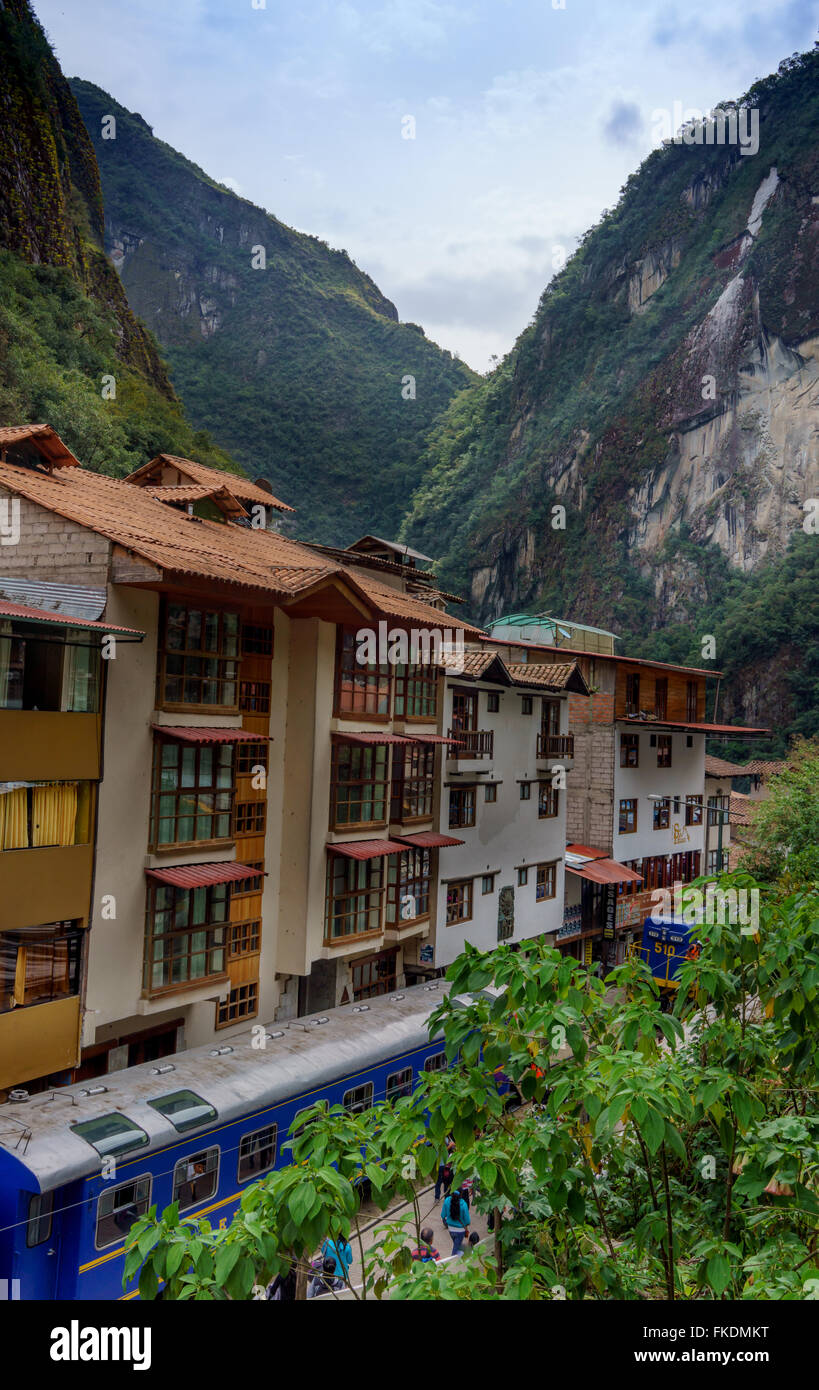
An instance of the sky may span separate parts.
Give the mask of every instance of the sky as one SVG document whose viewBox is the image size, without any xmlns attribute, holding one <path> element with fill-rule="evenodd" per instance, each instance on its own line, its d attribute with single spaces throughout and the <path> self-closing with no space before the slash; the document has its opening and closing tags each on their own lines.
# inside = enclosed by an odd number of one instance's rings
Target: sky
<svg viewBox="0 0 819 1390">
<path fill-rule="evenodd" d="M 531 318 L 546 284 L 653 146 L 662 110 L 709 111 L 719 100 L 739 96 L 790 53 L 811 47 L 817 35 L 817 5 L 806 0 L 460 0 L 119 0 L 32 0 L 66 75 L 90 79 L 147 120 L 156 134 L 222 182 L 290 225 L 344 249 L 396 305 L 401 320 L 421 323 L 428 336 L 482 372 L 507 352 Z"/>
</svg>

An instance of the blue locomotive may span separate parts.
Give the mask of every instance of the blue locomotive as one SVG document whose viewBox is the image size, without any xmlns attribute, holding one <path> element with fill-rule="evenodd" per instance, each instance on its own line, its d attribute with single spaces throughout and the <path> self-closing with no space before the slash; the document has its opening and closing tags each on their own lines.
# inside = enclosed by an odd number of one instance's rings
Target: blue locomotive
<svg viewBox="0 0 819 1390">
<path fill-rule="evenodd" d="M 642 943 L 638 950 L 662 990 L 676 990 L 678 986 L 678 975 L 684 961 L 698 959 L 701 947 L 702 927 L 686 923 L 682 918 L 648 917 L 643 924 Z"/>
<path fill-rule="evenodd" d="M 227 1225 L 248 1185 L 272 1169 L 289 1164 L 288 1129 L 299 1112 L 321 1099 L 357 1110 L 410 1092 L 422 1072 L 446 1066 L 442 1038 L 430 1040 L 427 1021 L 450 986 L 441 980 L 354 1005 L 237 1034 L 227 1044 L 199 1047 L 106 1076 L 104 1084 L 77 1084 L 0 1107 L 0 1269 L 10 1281 L 9 1295 L 26 1301 L 136 1298 L 135 1283 L 123 1294 L 124 1243 L 133 1222 L 154 1204 L 159 1211 L 178 1200 L 181 1214 Z"/>
</svg>

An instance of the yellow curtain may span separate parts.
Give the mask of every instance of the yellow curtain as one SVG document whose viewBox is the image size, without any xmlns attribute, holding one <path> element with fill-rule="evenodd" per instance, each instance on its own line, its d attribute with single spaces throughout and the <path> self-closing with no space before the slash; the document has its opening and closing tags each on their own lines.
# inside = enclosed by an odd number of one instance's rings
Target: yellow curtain
<svg viewBox="0 0 819 1390">
<path fill-rule="evenodd" d="M 27 805 L 27 788 L 19 788 L 0 795 L 0 848 L 5 849 L 14 849 L 28 847 Z"/>
<path fill-rule="evenodd" d="M 33 788 L 33 846 L 60 845 L 72 845 L 74 841 L 78 788 L 75 782 Z"/>
</svg>

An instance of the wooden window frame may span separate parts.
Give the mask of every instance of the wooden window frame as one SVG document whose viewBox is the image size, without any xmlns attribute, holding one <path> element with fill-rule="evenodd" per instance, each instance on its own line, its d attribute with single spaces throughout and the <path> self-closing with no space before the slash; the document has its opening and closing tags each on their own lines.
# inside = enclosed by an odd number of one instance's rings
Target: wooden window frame
<svg viewBox="0 0 819 1390">
<path fill-rule="evenodd" d="M 356 660 L 356 629 L 339 627 L 337 633 L 333 712 L 336 717 L 355 716 L 375 722 L 387 722 L 390 717 L 392 697 L 392 668 L 386 663 L 373 663 L 359 664 Z"/>
<path fill-rule="evenodd" d="M 367 860 L 358 860 L 329 852 L 325 901 L 325 927 L 324 944 L 329 945 L 380 935 L 383 930 L 383 907 L 386 873 L 383 855 Z M 355 921 L 361 914 L 365 915 L 368 925 L 362 930 L 334 931 L 336 920 Z M 335 892 L 337 865 L 349 880 L 353 875 L 364 881 Z M 343 910 L 336 910 L 336 904 L 343 904 Z"/>
<path fill-rule="evenodd" d="M 481 875 L 481 893 L 483 897 L 494 893 L 494 887 L 496 875 L 495 873 Z"/>
<path fill-rule="evenodd" d="M 670 828 L 671 812 L 671 808 L 670 801 L 655 801 L 653 804 L 653 830 L 666 830 Z"/>
<path fill-rule="evenodd" d="M 668 678 L 655 678 L 655 703 L 654 707 L 655 719 L 659 721 L 664 721 L 667 719 L 668 699 Z"/>
<path fill-rule="evenodd" d="M 529 716 L 533 714 L 533 706 L 534 708 L 533 696 L 529 695 L 525 695 L 521 697 L 521 714 L 525 716 Z"/>
<path fill-rule="evenodd" d="M 476 796 L 477 788 L 475 784 L 462 787 L 449 787 L 449 828 L 473 828 L 476 823 Z"/>
<path fill-rule="evenodd" d="M 472 878 L 466 878 L 462 880 L 453 881 L 447 884 L 446 921 L 446 926 L 461 924 L 472 920 L 474 896 L 473 892 L 474 882 Z M 457 915 L 450 910 L 459 905 L 465 909 Z M 460 892 L 460 897 L 450 900 L 450 894 Z"/>
<path fill-rule="evenodd" d="M 234 714 L 238 708 L 241 663 L 240 650 L 240 616 L 238 610 L 199 602 L 192 599 L 175 599 L 165 598 L 160 617 L 160 638 L 158 656 L 158 678 L 157 701 L 159 709 L 188 711 L 207 710 Z M 233 688 L 234 700 L 190 700 L 169 698 L 167 693 L 169 681 L 180 681 L 183 694 L 188 681 L 198 681 L 200 698 L 202 687 L 215 680 L 219 685 L 219 695 L 226 695 Z M 210 650 L 188 644 L 193 613 L 202 615 L 201 628 L 206 627 L 205 616 L 216 618 L 218 627 L 216 648 Z M 186 615 L 184 623 L 185 645 L 178 647 L 171 646 L 169 642 L 171 612 L 177 611 Z M 195 663 L 201 668 L 212 662 L 217 662 L 218 672 L 207 675 L 186 670 L 187 663 Z M 182 663 L 179 673 L 168 673 L 169 661 Z"/>
<path fill-rule="evenodd" d="M 488 804 L 493 804 L 497 803 L 498 797 L 498 787 L 496 783 L 484 783 L 484 802 Z"/>
<path fill-rule="evenodd" d="M 620 768 L 639 768 L 640 735 L 636 733 L 620 733 Z M 630 758 L 633 753 L 633 760 Z"/>
<path fill-rule="evenodd" d="M 156 733 L 153 742 L 153 753 L 149 834 L 149 849 L 160 852 L 189 846 L 226 845 L 234 840 L 235 768 L 233 746 L 227 743 L 205 744 L 188 743 Z M 210 815 L 212 830 L 218 818 L 228 816 L 227 834 L 180 840 L 178 836 L 180 821 L 191 818 L 195 832 L 197 820 L 204 814 Z M 190 786 L 182 786 L 186 753 L 194 759 L 194 780 Z M 158 840 L 160 821 L 172 820 L 176 839 Z M 212 781 L 201 782 L 202 763 L 207 753 L 211 755 Z M 175 772 L 176 787 L 162 789 L 163 772 Z M 174 797 L 174 809 L 171 816 L 161 815 L 163 798 Z M 219 770 L 229 765 L 230 780 L 228 787 L 218 786 Z M 177 755 L 175 768 L 164 763 L 165 749 L 175 750 Z M 192 811 L 183 812 L 180 808 L 185 801 L 194 803 Z M 200 811 L 200 806 L 207 806 L 208 799 L 212 802 L 213 810 Z M 216 807 L 221 797 L 226 802 L 225 806 Z"/>
<path fill-rule="evenodd" d="M 618 814 L 618 834 L 624 834 L 636 833 L 638 826 L 638 800 L 636 797 L 620 799 Z M 632 813 L 628 809 L 629 807 L 633 808 L 633 823 L 629 825 L 629 818 Z M 625 819 L 625 829 L 624 826 L 624 817 Z"/>
<path fill-rule="evenodd" d="M 80 996 L 87 929 L 79 927 L 79 919 L 68 919 L 47 925 L 48 928 L 23 928 L 4 930 L 0 936 L 0 947 L 3 953 L 3 973 L 0 989 L 0 1014 Z M 50 947 L 50 963 L 44 953 Z"/>
<path fill-rule="evenodd" d="M 561 705 L 561 700 L 548 697 L 542 697 L 541 704 L 541 733 L 550 736 L 560 737 Z"/>
<path fill-rule="evenodd" d="M 657 734 L 657 768 L 670 768 L 672 765 L 672 758 L 673 740 L 671 735 L 661 734 Z"/>
<path fill-rule="evenodd" d="M 536 865 L 535 899 L 537 903 L 547 902 L 555 900 L 557 893 L 557 860 Z M 551 884 L 551 892 L 546 892 L 545 888 Z M 543 885 L 544 891 L 540 892 Z"/>
<path fill-rule="evenodd" d="M 394 747 L 389 815 L 391 823 L 406 824 L 430 819 L 433 813 L 435 784 L 435 761 L 436 751 L 434 745 L 414 744 Z"/>
<path fill-rule="evenodd" d="M 270 681 L 250 680 L 239 680 L 239 686 L 238 709 L 244 713 L 260 715 L 269 715 L 271 706 L 271 685 Z"/>
<path fill-rule="evenodd" d="M 226 977 L 227 934 L 230 923 L 231 892 L 229 884 L 211 885 L 199 888 L 180 888 L 151 881 L 146 896 L 146 933 L 143 969 L 143 993 L 149 997 L 176 993 Z M 153 981 L 154 967 L 162 964 L 165 973 L 172 974 L 173 961 L 187 958 L 188 969 L 183 978 L 156 985 Z M 193 975 L 190 971 L 192 958 L 204 954 L 209 968 L 202 974 Z M 188 898 L 186 926 L 178 926 L 178 902 L 182 907 L 184 898 Z M 203 919 L 194 919 L 194 909 L 204 900 L 205 912 Z M 167 914 L 168 926 L 163 930 L 157 930 L 157 916 Z M 175 954 L 170 948 L 184 939 L 187 944 L 184 953 Z M 167 943 L 160 958 L 155 960 L 154 949 L 157 942 Z M 225 915 L 214 919 L 215 903 Z M 205 937 L 204 944 L 195 944 L 195 937 Z M 160 908 L 158 902 L 164 899 L 169 905 Z M 221 895 L 224 888 L 224 909 Z M 196 897 L 204 893 L 204 899 Z"/>
<path fill-rule="evenodd" d="M 531 800 L 531 783 L 527 782 L 520 782 L 519 800 L 526 801 Z"/>
<path fill-rule="evenodd" d="M 432 867 L 432 852 L 427 848 L 408 848 L 401 853 L 388 856 L 387 861 L 385 913 L 384 926 L 394 930 L 413 925 L 429 916 Z M 412 918 L 402 918 L 401 913 L 402 900 L 408 896 L 413 896 L 417 910 Z"/>
<path fill-rule="evenodd" d="M 274 654 L 274 630 L 272 626 L 260 624 L 243 622 L 241 626 L 241 649 L 242 655 L 252 655 L 272 658 Z"/>
<path fill-rule="evenodd" d="M 500 709 L 500 693 L 496 691 L 489 691 L 487 694 L 487 713 L 497 713 Z"/>
<path fill-rule="evenodd" d="M 261 937 L 261 918 L 252 918 L 230 923 L 228 935 L 228 961 L 251 957 L 260 953 Z"/>
<path fill-rule="evenodd" d="M 699 794 L 686 795 L 685 808 L 685 822 L 686 826 L 702 826 L 703 822 L 703 796 Z"/>
<path fill-rule="evenodd" d="M 397 967 L 398 953 L 397 948 L 391 948 L 366 958 L 352 961 L 350 965 L 353 1002 L 361 1002 L 370 998 L 382 997 L 395 991 L 397 980 Z M 369 971 L 369 977 L 365 979 L 362 974 L 356 979 L 357 972 Z"/>
<path fill-rule="evenodd" d="M 552 819 L 559 817 L 559 791 L 554 785 L 551 779 L 538 782 L 538 819 Z"/>
<path fill-rule="evenodd" d="M 517 869 L 517 886 L 520 887 L 527 886 L 528 882 L 528 867 L 521 867 Z"/>
<path fill-rule="evenodd" d="M 266 801 L 260 799 L 239 802 L 235 803 L 234 820 L 234 838 L 246 836 L 260 836 L 266 833 Z"/>
<path fill-rule="evenodd" d="M 699 693 L 699 683 L 695 680 L 689 680 L 686 684 L 686 720 L 689 724 L 698 722 Z"/>
<path fill-rule="evenodd" d="M 258 1013 L 259 980 L 252 980 L 240 983 L 232 987 L 226 999 L 217 1002 L 215 1029 L 227 1027 L 245 1019 L 256 1017 Z"/>
<path fill-rule="evenodd" d="M 340 740 L 333 742 L 331 763 L 330 816 L 330 829 L 340 830 L 386 825 L 390 811 L 391 786 L 389 749 L 387 745 L 357 744 Z M 357 806 L 359 814 L 340 817 L 340 810 L 353 811 Z M 368 804 L 374 812 L 380 809 L 381 814 L 362 815 Z M 342 792 L 347 792 L 346 800 L 341 796 Z M 350 774 L 342 777 L 344 770 Z"/>
<path fill-rule="evenodd" d="M 260 878 L 253 876 L 243 879 L 234 881 L 232 885 L 231 902 L 251 897 L 257 894 L 261 897 L 263 886 Z M 264 861 L 248 862 L 248 867 L 259 870 L 260 874 L 264 874 Z"/>
<path fill-rule="evenodd" d="M 254 776 L 253 767 L 262 767 L 267 774 L 269 768 L 269 743 L 266 739 L 255 742 L 243 740 L 236 744 L 235 776 Z"/>
<path fill-rule="evenodd" d="M 640 710 L 640 672 L 626 673 L 626 684 L 625 707 L 627 714 L 637 714 Z"/>
<path fill-rule="evenodd" d="M 437 716 L 440 683 L 438 669 L 434 664 L 412 663 L 406 665 L 402 664 L 396 665 L 394 679 L 393 707 L 394 717 L 410 722 L 435 720 Z"/>
</svg>

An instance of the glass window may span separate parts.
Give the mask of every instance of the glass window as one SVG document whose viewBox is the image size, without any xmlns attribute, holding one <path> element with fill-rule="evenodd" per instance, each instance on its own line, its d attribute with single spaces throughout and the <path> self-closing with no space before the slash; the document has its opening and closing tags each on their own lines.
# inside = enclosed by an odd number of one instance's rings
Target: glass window
<svg viewBox="0 0 819 1390">
<path fill-rule="evenodd" d="M 47 1192 L 40 1194 L 35 1194 L 29 1199 L 26 1229 L 26 1241 L 27 1247 L 31 1248 L 42 1243 L 48 1239 L 51 1233 L 54 1196 L 53 1192 Z"/>
<path fill-rule="evenodd" d="M 520 784 L 520 800 L 529 800 L 531 797 L 531 785 L 525 781 Z"/>
<path fill-rule="evenodd" d="M 390 819 L 395 823 L 431 817 L 433 808 L 435 753 L 435 746 L 415 744 L 410 746 L 396 746 L 393 752 L 393 777 L 392 781 Z"/>
<path fill-rule="evenodd" d="M 434 718 L 437 710 L 438 673 L 435 665 L 414 664 L 406 665 L 398 664 L 395 669 L 395 685 L 394 716 L 401 718 Z"/>
<path fill-rule="evenodd" d="M 637 714 L 640 710 L 640 678 L 639 673 L 626 675 L 626 714 Z"/>
<path fill-rule="evenodd" d="M 533 697 L 528 695 L 522 697 L 521 704 L 521 713 L 524 715 L 531 715 L 533 711 Z"/>
<path fill-rule="evenodd" d="M 472 914 L 472 879 L 453 883 L 447 885 L 446 925 L 471 920 Z"/>
<path fill-rule="evenodd" d="M 273 1168 L 276 1159 L 277 1147 L 277 1125 L 273 1124 L 245 1135 L 240 1142 L 238 1165 L 238 1181 L 242 1182 L 257 1177 Z"/>
<path fill-rule="evenodd" d="M 237 744 L 236 771 L 238 775 L 258 776 L 258 769 L 268 771 L 269 745 L 267 741 L 252 742 L 245 740 Z"/>
<path fill-rule="evenodd" d="M 170 1120 L 176 1130 L 182 1132 L 209 1123 L 218 1118 L 217 1111 L 197 1094 L 190 1090 L 183 1089 L 154 1100 L 147 1101 L 149 1105 L 166 1118 Z"/>
<path fill-rule="evenodd" d="M 436 1072 L 445 1069 L 447 1064 L 446 1059 L 446 1053 L 442 1051 L 427 1058 L 424 1064 L 424 1071 L 428 1073 Z"/>
<path fill-rule="evenodd" d="M 358 663 L 358 646 L 355 629 L 339 629 L 336 662 L 335 712 L 388 717 L 390 708 L 391 680 L 391 668 L 385 663 Z"/>
<path fill-rule="evenodd" d="M 526 886 L 528 882 L 528 868 L 519 868 L 517 871 L 517 882 L 518 886 Z"/>
<path fill-rule="evenodd" d="M 353 996 L 355 1002 L 389 993 L 396 989 L 397 947 L 351 964 L 351 973 Z"/>
<path fill-rule="evenodd" d="M 122 1242 L 136 1220 L 147 1212 L 149 1205 L 152 1179 L 148 1174 L 134 1180 L 103 1191 L 98 1198 L 95 1242 L 97 1250 Z"/>
<path fill-rule="evenodd" d="M 230 896 L 228 883 L 185 889 L 151 881 L 147 896 L 146 937 L 144 972 L 144 987 L 151 992 L 176 988 L 224 974 L 226 962 L 226 932 L 230 914 Z"/>
<path fill-rule="evenodd" d="M 387 818 L 387 804 L 389 783 L 388 772 L 388 748 L 383 745 L 361 745 L 336 741 L 333 747 L 331 783 L 331 822 L 336 827 L 385 823 Z"/>
<path fill-rule="evenodd" d="M 497 802 L 497 784 L 485 784 L 484 789 L 485 794 L 484 799 L 486 803 L 493 803 Z"/>
<path fill-rule="evenodd" d="M 671 735 L 663 735 L 661 734 L 657 736 L 657 766 L 667 768 L 671 767 L 672 763 L 672 739 Z"/>
<path fill-rule="evenodd" d="M 147 1145 L 149 1141 L 147 1133 L 134 1122 L 121 1113 L 112 1113 L 70 1126 L 71 1130 L 89 1143 L 102 1156 L 122 1154 Z"/>
<path fill-rule="evenodd" d="M 172 1201 L 179 1203 L 179 1211 L 181 1212 L 210 1198 L 217 1190 L 219 1169 L 219 1150 L 218 1146 L 195 1153 L 179 1161 L 174 1168 Z"/>
<path fill-rule="evenodd" d="M 539 783 L 538 818 L 553 818 L 558 815 L 559 805 L 559 794 L 551 780 Z"/>
<path fill-rule="evenodd" d="M 327 898 L 325 931 L 327 941 L 350 936 L 378 932 L 381 928 L 381 909 L 383 890 L 383 857 L 378 857 L 368 860 L 358 860 L 330 852 L 328 856 L 327 881 Z"/>
<path fill-rule="evenodd" d="M 178 603 L 168 603 L 165 610 L 164 634 L 159 656 L 159 700 L 162 705 L 185 705 L 235 709 L 237 704 L 239 617 L 235 612 L 188 608 Z"/>
<path fill-rule="evenodd" d="M 235 813 L 235 836 L 264 834 L 266 822 L 266 803 L 263 799 L 254 801 L 242 802 L 237 803 Z"/>
<path fill-rule="evenodd" d="M 426 849 L 408 849 L 399 855 L 390 855 L 387 860 L 387 894 L 385 917 L 387 923 L 398 926 L 415 921 L 429 914 L 430 874 L 430 851 Z"/>
<path fill-rule="evenodd" d="M 249 624 L 242 624 L 242 654 L 272 656 L 273 652 L 273 628 L 269 627 Z"/>
<path fill-rule="evenodd" d="M 413 1087 L 413 1067 L 409 1067 L 388 1075 L 386 1083 L 386 1101 L 393 1101 L 411 1094 Z"/>
<path fill-rule="evenodd" d="M 352 1113 L 362 1113 L 373 1106 L 373 1082 L 368 1082 L 347 1091 L 343 1094 L 342 1107 Z"/>
<path fill-rule="evenodd" d="M 484 895 L 491 894 L 494 889 L 494 874 L 482 875 L 482 894 Z"/>
<path fill-rule="evenodd" d="M 620 767 L 635 768 L 639 766 L 639 735 L 622 733 L 620 739 Z"/>
<path fill-rule="evenodd" d="M 0 617 L 0 708 L 76 712 L 96 712 L 99 704 L 101 655 L 98 636 L 92 636 L 84 629 L 54 627 L 48 630 L 39 625 Z"/>
<path fill-rule="evenodd" d="M 637 828 L 637 802 L 636 798 L 628 798 L 626 799 L 621 799 L 619 805 L 619 834 L 634 833 Z"/>
<path fill-rule="evenodd" d="M 153 787 L 151 829 L 151 844 L 158 847 L 231 838 L 234 782 L 233 764 L 234 750 L 231 744 L 189 744 L 158 737 L 154 741 Z"/>
<path fill-rule="evenodd" d="M 536 901 L 541 902 L 555 897 L 556 891 L 556 863 L 537 865 L 536 890 Z"/>
<path fill-rule="evenodd" d="M 243 1018 L 255 1017 L 258 1012 L 258 981 L 251 981 L 231 989 L 226 999 L 218 1002 L 217 1007 L 216 1027 L 223 1027 Z"/>
<path fill-rule="evenodd" d="M 0 931 L 0 1013 L 78 995 L 84 937 L 83 931 L 73 921 L 28 928 L 20 931 Z"/>
<path fill-rule="evenodd" d="M 499 692 L 487 692 L 487 709 L 489 713 L 499 712 L 499 703 L 500 699 Z"/>
<path fill-rule="evenodd" d="M 462 788 L 451 788 L 449 799 L 449 828 L 467 828 L 475 825 L 475 787 L 466 787 Z"/>
<path fill-rule="evenodd" d="M 703 820 L 703 799 L 702 795 L 692 795 L 686 797 L 686 811 L 685 822 L 687 826 L 698 826 L 702 824 Z"/>
<path fill-rule="evenodd" d="M 667 800 L 663 801 L 655 801 L 653 804 L 653 826 L 654 830 L 668 829 L 670 824 L 670 802 Z"/>
</svg>

